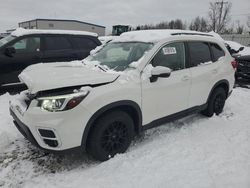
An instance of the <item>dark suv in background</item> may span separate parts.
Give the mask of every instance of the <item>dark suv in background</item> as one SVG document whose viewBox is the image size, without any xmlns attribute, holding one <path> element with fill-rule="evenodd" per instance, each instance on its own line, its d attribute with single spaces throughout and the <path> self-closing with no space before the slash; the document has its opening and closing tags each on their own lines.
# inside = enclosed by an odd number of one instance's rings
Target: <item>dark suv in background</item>
<svg viewBox="0 0 250 188">
<path fill-rule="evenodd" d="M 0 88 L 3 88 L 15 85 L 20 85 L 19 81 L 18 76 L 22 71 L 24 69 L 30 65 L 42 62 L 44 63 L 55 62 L 62 62 L 66 61 L 79 60 L 83 59 L 89 55 L 90 51 L 100 45 L 102 44 L 98 39 L 97 34 L 88 32 L 74 31 L 67 31 L 59 30 L 61 31 L 51 30 L 32 30 L 18 29 L 8 36 L 0 40 Z"/>
<path fill-rule="evenodd" d="M 233 57 L 234 57 L 237 63 L 237 70 L 235 74 L 235 79 L 238 80 L 241 78 L 245 79 L 250 80 L 250 55 L 241 55 L 238 53 L 242 51 L 246 48 L 242 46 L 238 49 L 236 49 L 232 48 L 229 44 L 226 44 L 226 46 L 228 50 L 232 56 Z"/>
</svg>

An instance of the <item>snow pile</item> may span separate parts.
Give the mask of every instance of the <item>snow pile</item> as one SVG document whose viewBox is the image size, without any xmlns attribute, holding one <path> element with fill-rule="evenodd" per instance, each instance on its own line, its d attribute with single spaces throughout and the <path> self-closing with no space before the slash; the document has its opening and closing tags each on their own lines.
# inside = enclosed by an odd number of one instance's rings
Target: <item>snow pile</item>
<svg viewBox="0 0 250 188">
<path fill-rule="evenodd" d="M 27 35 L 34 34 L 62 34 L 79 35 L 85 35 L 97 37 L 98 35 L 95 33 L 84 31 L 65 30 L 46 30 L 30 29 L 18 28 L 10 34 L 13 36 L 17 36 L 16 37 Z"/>
<path fill-rule="evenodd" d="M 5 95 L 0 96 L 0 117 L 1 121 L 0 126 L 0 152 L 4 151 L 4 149 L 8 147 L 15 139 L 19 133 L 18 132 L 12 122 L 14 120 L 10 117 L 9 112 L 9 102 L 13 97 L 12 98 L 9 94 L 5 94 Z"/>
</svg>

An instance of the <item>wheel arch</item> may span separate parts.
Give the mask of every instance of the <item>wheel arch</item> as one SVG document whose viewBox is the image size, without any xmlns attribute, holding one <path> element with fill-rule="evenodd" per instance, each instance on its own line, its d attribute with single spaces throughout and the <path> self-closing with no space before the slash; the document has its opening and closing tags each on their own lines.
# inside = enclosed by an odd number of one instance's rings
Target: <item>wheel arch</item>
<svg viewBox="0 0 250 188">
<path fill-rule="evenodd" d="M 211 90 L 207 99 L 207 104 L 212 94 L 216 88 L 221 87 L 226 91 L 226 96 L 228 97 L 230 85 L 229 86 L 229 81 L 224 79 L 222 80 L 221 80 L 216 83 L 215 84 Z"/>
<path fill-rule="evenodd" d="M 134 122 L 135 126 L 135 131 L 137 134 L 141 132 L 142 130 L 142 114 L 140 106 L 135 102 L 134 101 L 126 100 L 121 100 L 123 101 L 119 101 L 111 103 L 101 108 L 93 114 L 91 118 L 89 120 L 83 132 L 81 145 L 84 151 L 85 150 L 86 152 L 86 148 L 89 134 L 91 131 L 93 127 L 96 120 L 106 113 L 107 113 L 110 111 L 117 110 L 121 110 L 126 112 L 130 115 Z"/>
</svg>

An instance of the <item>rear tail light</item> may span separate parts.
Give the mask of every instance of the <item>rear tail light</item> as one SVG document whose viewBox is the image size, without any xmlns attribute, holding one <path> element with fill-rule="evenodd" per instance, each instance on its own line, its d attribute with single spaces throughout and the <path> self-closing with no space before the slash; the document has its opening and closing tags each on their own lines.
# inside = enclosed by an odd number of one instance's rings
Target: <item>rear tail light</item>
<svg viewBox="0 0 250 188">
<path fill-rule="evenodd" d="M 233 60 L 231 63 L 233 68 L 236 70 L 237 69 L 237 65 L 238 65 L 236 60 Z"/>
</svg>

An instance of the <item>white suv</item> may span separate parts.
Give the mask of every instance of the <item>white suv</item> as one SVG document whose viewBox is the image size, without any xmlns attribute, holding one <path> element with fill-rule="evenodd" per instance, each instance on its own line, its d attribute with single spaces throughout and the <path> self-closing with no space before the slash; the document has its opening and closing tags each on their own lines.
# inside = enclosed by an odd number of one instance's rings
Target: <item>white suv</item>
<svg viewBox="0 0 250 188">
<path fill-rule="evenodd" d="M 232 91 L 234 83 L 235 62 L 227 50 L 223 42 L 206 33 L 177 30 L 149 30 L 147 31 L 135 31 L 126 33 L 94 52 L 85 60 L 76 62 L 54 63 L 47 65 L 40 64 L 34 65 L 24 70 L 19 77 L 21 81 L 27 85 L 28 90 L 22 93 L 14 100 L 10 102 L 10 110 L 17 127 L 24 136 L 33 143 L 46 150 L 53 151 L 67 151 L 73 149 L 80 149 L 86 151 L 98 160 L 106 160 L 118 153 L 122 153 L 126 151 L 135 135 L 147 129 L 182 117 L 192 113 L 199 112 L 207 116 L 217 115 L 222 112 L 225 101 Z"/>
</svg>

